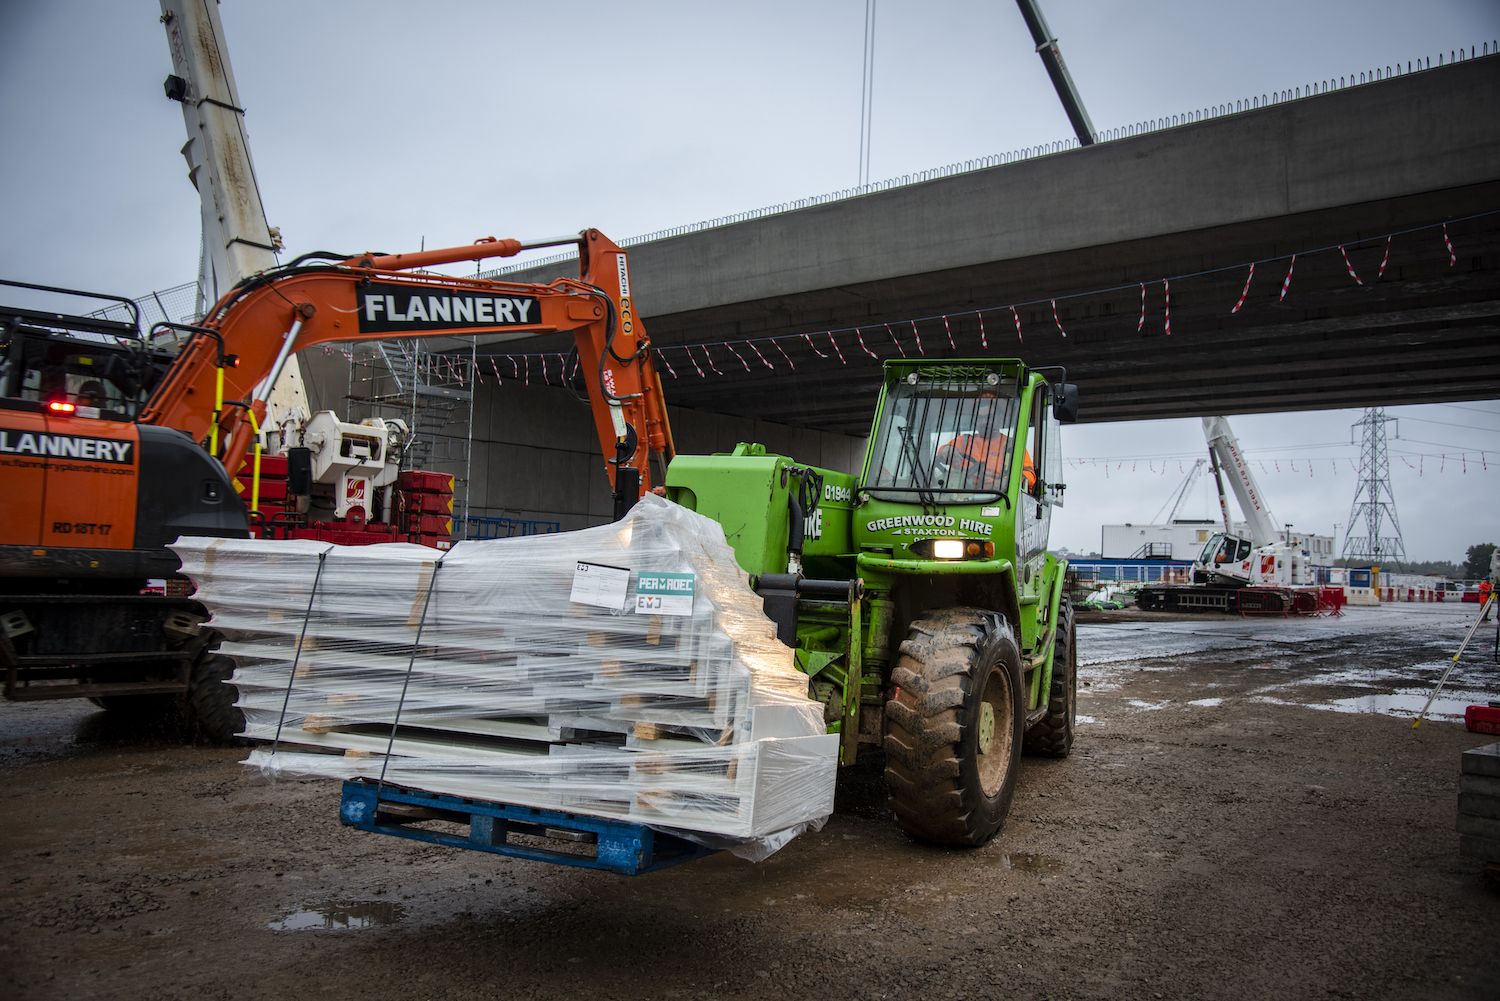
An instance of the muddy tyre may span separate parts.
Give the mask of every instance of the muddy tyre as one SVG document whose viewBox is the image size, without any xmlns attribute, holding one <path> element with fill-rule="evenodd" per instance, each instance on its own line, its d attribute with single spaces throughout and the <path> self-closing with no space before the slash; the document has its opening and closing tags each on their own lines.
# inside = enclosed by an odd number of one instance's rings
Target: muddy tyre
<svg viewBox="0 0 1500 1001">
<path fill-rule="evenodd" d="M 183 714 L 200 739 L 219 744 L 239 743 L 238 734 L 246 728 L 243 713 L 235 704 L 238 696 L 236 687 L 228 683 L 234 671 L 234 663 L 229 657 L 214 653 L 206 653 L 194 665 L 188 691 L 183 698 Z"/>
<path fill-rule="evenodd" d="M 897 695 L 886 704 L 886 783 L 898 826 L 917 839 L 939 844 L 982 846 L 999 831 L 1014 793 L 1022 745 L 1025 715 L 1019 651 L 1007 620 L 998 613 L 972 608 L 955 608 L 934 612 L 912 623 L 892 675 Z"/>
<path fill-rule="evenodd" d="M 1059 607 L 1057 634 L 1054 643 L 1052 676 L 1047 715 L 1026 732 L 1025 751 L 1030 754 L 1061 758 L 1069 756 L 1073 739 L 1077 694 L 1076 630 L 1070 597 L 1062 596 Z"/>
</svg>

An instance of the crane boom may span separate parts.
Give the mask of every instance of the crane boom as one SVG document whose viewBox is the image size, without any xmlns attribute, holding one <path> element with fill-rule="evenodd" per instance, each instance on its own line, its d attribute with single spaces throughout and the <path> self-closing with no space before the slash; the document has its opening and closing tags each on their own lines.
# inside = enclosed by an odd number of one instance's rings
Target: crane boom
<svg viewBox="0 0 1500 1001">
<path fill-rule="evenodd" d="M 1228 422 L 1226 417 L 1215 416 L 1202 418 L 1205 437 L 1221 468 L 1227 475 L 1251 534 L 1251 540 L 1256 547 L 1270 545 L 1278 541 L 1274 521 Z"/>
<path fill-rule="evenodd" d="M 1195 462 L 1180 485 L 1167 500 L 1158 512 L 1154 522 L 1161 525 L 1160 515 L 1170 506 L 1170 513 L 1167 514 L 1166 523 L 1172 523 L 1185 500 L 1189 490 L 1196 480 L 1205 460 L 1200 457 Z"/>
<path fill-rule="evenodd" d="M 160 0 L 173 68 L 164 85 L 167 96 L 181 104 L 188 139 L 181 151 L 201 203 L 202 241 L 197 311 L 199 316 L 243 279 L 278 266 L 276 252 L 281 249 L 280 233 L 268 225 L 257 183 L 241 106 L 216 0 Z M 307 417 L 306 394 L 297 360 L 293 356 L 282 367 L 268 400 L 274 423 L 296 412 Z"/>
<path fill-rule="evenodd" d="M 1036 0 L 1016 0 L 1036 46 L 1036 51 L 1042 60 L 1081 146 L 1089 146 L 1095 142 L 1095 132 L 1076 86 L 1063 60 L 1057 38 L 1051 32 Z"/>
<path fill-rule="evenodd" d="M 188 139 L 181 151 L 189 167 L 189 178 L 201 197 L 203 235 L 203 306 L 214 302 L 246 276 L 278 266 L 275 253 L 280 247 L 266 220 L 253 167 L 238 94 L 216 4 L 208 0 L 161 0 L 162 17 L 171 50 L 173 74 L 166 82 L 167 95 L 181 103 Z"/>
</svg>

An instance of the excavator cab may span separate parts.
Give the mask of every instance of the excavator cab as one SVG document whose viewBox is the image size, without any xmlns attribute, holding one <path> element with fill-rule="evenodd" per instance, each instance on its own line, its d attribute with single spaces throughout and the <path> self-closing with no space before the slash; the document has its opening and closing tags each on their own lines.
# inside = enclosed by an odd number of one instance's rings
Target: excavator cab
<svg viewBox="0 0 1500 1001">
<path fill-rule="evenodd" d="M 80 317 L 0 306 L 0 397 L 17 405 L 10 409 L 40 409 L 50 413 L 119 420 L 132 420 L 171 359 L 167 353 L 149 350 L 132 324 L 89 317 Z"/>
</svg>

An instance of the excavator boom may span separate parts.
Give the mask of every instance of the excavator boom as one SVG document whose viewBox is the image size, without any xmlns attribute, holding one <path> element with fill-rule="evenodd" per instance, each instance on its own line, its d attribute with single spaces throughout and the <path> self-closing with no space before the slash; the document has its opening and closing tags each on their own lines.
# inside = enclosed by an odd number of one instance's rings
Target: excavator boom
<svg viewBox="0 0 1500 1001">
<path fill-rule="evenodd" d="M 200 442 L 207 440 L 216 420 L 233 433 L 222 457 L 227 469 L 237 469 L 264 409 L 264 397 L 290 355 L 317 344 L 398 338 L 483 337 L 494 342 L 571 331 L 610 479 L 620 493 L 619 470 L 626 470 L 631 503 L 653 486 L 648 459 L 654 451 L 665 466 L 675 451 L 649 341 L 631 302 L 627 253 L 594 229 L 575 237 L 580 249 L 580 277 L 538 285 L 409 272 L 406 268 L 513 254 L 528 246 L 556 245 L 487 239 L 470 246 L 405 255 L 362 255 L 324 264 L 294 264 L 247 279 L 222 298 L 187 344 L 143 410 L 140 422 L 178 428 Z M 222 369 L 223 399 L 216 399 L 216 383 Z"/>
</svg>

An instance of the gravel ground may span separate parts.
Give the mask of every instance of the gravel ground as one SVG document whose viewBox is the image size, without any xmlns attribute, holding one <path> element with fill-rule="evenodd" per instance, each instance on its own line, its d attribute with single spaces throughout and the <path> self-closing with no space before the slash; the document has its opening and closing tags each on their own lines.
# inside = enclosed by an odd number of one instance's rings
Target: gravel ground
<svg viewBox="0 0 1500 1001">
<path fill-rule="evenodd" d="M 1009 821 L 998 838 L 980 850 L 930 849 L 899 835 L 886 815 L 877 753 L 841 777 L 838 810 L 826 826 L 758 865 L 723 855 L 633 879 L 428 846 L 341 828 L 334 782 L 259 782 L 238 766 L 243 750 L 180 746 L 174 734 L 135 731 L 84 704 L 0 704 L 0 995 L 22 998 L 803 998 L 1500 998 L 1500 889 L 1458 852 L 1454 824 L 1459 752 L 1491 741 L 1454 721 L 1466 703 L 1500 697 L 1491 632 L 1464 659 L 1436 718 L 1413 731 L 1410 720 L 1472 619 L 1473 607 L 1421 605 L 1352 610 L 1342 619 L 1259 621 L 1120 613 L 1085 620 L 1080 629 L 1082 725 L 1070 759 L 1026 759 Z"/>
</svg>

